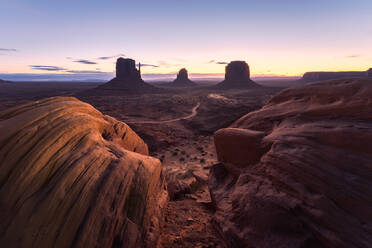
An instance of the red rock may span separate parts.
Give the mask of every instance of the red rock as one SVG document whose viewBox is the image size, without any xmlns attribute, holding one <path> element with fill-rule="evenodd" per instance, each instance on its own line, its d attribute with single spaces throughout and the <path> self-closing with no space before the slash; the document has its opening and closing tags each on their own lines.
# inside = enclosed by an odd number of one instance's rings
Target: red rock
<svg viewBox="0 0 372 248">
<path fill-rule="evenodd" d="M 188 78 L 188 71 L 184 68 L 182 68 L 177 75 L 177 78 L 169 85 L 171 86 L 186 87 L 190 86 L 194 86 L 197 85 Z"/>
<path fill-rule="evenodd" d="M 226 67 L 225 80 L 220 83 L 216 85 L 216 88 L 221 89 L 242 88 L 246 88 L 259 87 L 259 85 L 253 82 L 250 78 L 250 70 L 248 64 L 244 61 L 231 61 Z"/>
<path fill-rule="evenodd" d="M 148 147 L 139 136 L 127 125 L 101 113 L 90 105 L 71 97 L 57 97 L 29 103 L 0 112 L 0 247 L 152 247 L 156 242 L 159 232 L 161 209 L 168 200 L 160 160 L 148 156 Z"/>
<path fill-rule="evenodd" d="M 285 90 L 273 97 L 262 109 L 248 114 L 237 121 L 229 128 L 217 132 L 215 137 L 218 156 L 221 162 L 211 169 L 209 184 L 212 199 L 216 207 L 215 220 L 221 232 L 232 247 L 369 247 L 372 243 L 372 103 L 372 81 L 367 79 L 347 79 L 330 81 Z"/>
</svg>

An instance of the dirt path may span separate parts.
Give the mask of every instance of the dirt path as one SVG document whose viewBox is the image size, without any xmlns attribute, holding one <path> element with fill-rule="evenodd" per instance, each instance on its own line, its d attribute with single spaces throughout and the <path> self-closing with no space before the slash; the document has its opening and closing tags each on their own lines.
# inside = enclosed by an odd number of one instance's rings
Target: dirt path
<svg viewBox="0 0 372 248">
<path fill-rule="evenodd" d="M 178 121 L 183 120 L 190 119 L 197 115 L 197 110 L 200 106 L 200 102 L 198 102 L 191 110 L 191 114 L 190 114 L 186 116 L 181 117 L 173 119 L 160 121 L 128 121 L 127 119 L 126 123 L 131 124 L 156 124 L 169 123 Z"/>
</svg>

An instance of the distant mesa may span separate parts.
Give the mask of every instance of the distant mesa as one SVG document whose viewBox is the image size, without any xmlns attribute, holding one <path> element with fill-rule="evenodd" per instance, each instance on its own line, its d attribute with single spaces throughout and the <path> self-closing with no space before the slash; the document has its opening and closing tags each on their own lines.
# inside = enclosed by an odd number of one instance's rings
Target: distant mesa
<svg viewBox="0 0 372 248">
<path fill-rule="evenodd" d="M 9 83 L 11 82 L 0 79 L 0 84 L 3 83 Z"/>
<path fill-rule="evenodd" d="M 372 78 L 372 68 L 370 68 L 367 72 L 367 77 Z"/>
<path fill-rule="evenodd" d="M 139 69 L 136 68 L 135 60 L 127 58 L 125 59 L 121 57 L 117 59 L 116 66 L 116 77 L 105 84 L 101 85 L 97 89 L 109 91 L 105 93 L 126 94 L 135 94 L 154 93 L 158 93 L 164 91 L 143 81 L 141 77 L 140 64 L 139 65 Z"/>
<path fill-rule="evenodd" d="M 188 78 L 188 71 L 184 68 L 182 68 L 177 75 L 177 77 L 171 84 L 171 86 L 184 87 L 192 86 L 196 86 L 196 83 L 195 83 Z"/>
<path fill-rule="evenodd" d="M 254 82 L 250 79 L 250 70 L 248 64 L 244 61 L 231 61 L 226 67 L 225 80 L 220 83 L 216 85 L 216 87 L 221 89 L 240 88 L 246 88 L 259 87 L 259 85 Z"/>
<path fill-rule="evenodd" d="M 372 69 L 372 68 L 367 71 L 350 71 L 330 72 L 321 71 L 317 72 L 306 72 L 300 80 L 300 81 L 308 83 L 309 82 L 321 81 L 328 80 L 336 79 L 349 78 L 360 78 L 371 77 Z"/>
</svg>

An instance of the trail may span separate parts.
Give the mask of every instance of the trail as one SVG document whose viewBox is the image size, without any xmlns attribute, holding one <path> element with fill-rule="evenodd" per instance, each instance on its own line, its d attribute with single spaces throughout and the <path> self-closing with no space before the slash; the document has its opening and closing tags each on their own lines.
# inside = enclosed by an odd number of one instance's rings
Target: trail
<svg viewBox="0 0 372 248">
<path fill-rule="evenodd" d="M 182 120 L 190 119 L 197 115 L 198 111 L 197 110 L 200 106 L 200 102 L 198 102 L 191 110 L 191 114 L 190 114 L 186 116 L 181 117 L 168 120 L 158 121 L 125 121 L 126 123 L 131 124 L 158 124 L 174 122 Z"/>
</svg>

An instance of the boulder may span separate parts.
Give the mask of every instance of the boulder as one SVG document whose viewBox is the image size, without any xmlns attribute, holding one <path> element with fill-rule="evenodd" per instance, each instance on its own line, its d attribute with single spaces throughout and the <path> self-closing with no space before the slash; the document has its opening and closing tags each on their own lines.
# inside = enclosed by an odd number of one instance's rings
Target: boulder
<svg viewBox="0 0 372 248">
<path fill-rule="evenodd" d="M 220 83 L 216 85 L 216 88 L 223 89 L 242 88 L 246 88 L 259 87 L 259 85 L 253 82 L 250 78 L 250 70 L 248 64 L 244 61 L 232 61 L 226 66 L 225 71 L 226 69 L 225 76 L 225 80 Z"/>
<path fill-rule="evenodd" d="M 284 90 L 275 96 L 261 109 L 243 116 L 228 128 L 220 130 L 215 134 L 215 144 L 220 163 L 212 167 L 209 179 L 211 197 L 216 209 L 214 218 L 218 228 L 232 247 L 299 247 L 369 247 L 372 243 L 372 105 L 372 79 L 345 79 L 312 84 Z"/>
<path fill-rule="evenodd" d="M 167 196 L 161 162 L 158 159 L 148 156 L 148 148 L 142 139 L 127 125 L 101 113 L 90 105 L 71 97 L 55 97 L 29 103 L 0 112 L 0 247 L 153 247 L 156 242 L 162 209 L 167 200 Z"/>
<path fill-rule="evenodd" d="M 116 64 L 116 77 L 108 82 L 104 84 L 96 87 L 100 94 L 120 95 L 123 94 L 139 94 L 160 93 L 165 91 L 161 89 L 147 83 L 142 80 L 140 73 L 140 71 L 136 68 L 135 61 L 131 59 L 118 58 Z M 94 92 L 89 91 L 88 94 L 93 94 Z"/>
<path fill-rule="evenodd" d="M 177 77 L 171 84 L 171 86 L 184 87 L 193 86 L 197 85 L 195 83 L 191 81 L 188 77 L 188 71 L 184 68 L 182 69 L 181 69 L 177 75 Z"/>
</svg>

